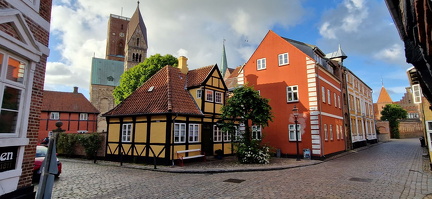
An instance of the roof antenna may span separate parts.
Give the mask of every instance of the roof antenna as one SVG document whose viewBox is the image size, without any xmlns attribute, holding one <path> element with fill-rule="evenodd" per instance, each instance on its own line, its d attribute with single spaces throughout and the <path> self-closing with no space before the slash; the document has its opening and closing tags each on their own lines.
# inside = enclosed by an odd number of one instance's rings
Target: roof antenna
<svg viewBox="0 0 432 199">
<path fill-rule="evenodd" d="M 384 85 L 382 75 L 381 76 L 382 87 L 384 87 Z"/>
<path fill-rule="evenodd" d="M 122 16 L 123 11 L 123 7 L 121 7 L 121 15 L 119 16 Z"/>
</svg>

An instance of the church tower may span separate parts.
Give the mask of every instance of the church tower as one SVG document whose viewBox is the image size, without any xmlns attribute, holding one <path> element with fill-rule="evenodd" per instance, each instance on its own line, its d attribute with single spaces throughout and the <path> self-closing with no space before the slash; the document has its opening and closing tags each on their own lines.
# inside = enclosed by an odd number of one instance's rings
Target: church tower
<svg viewBox="0 0 432 199">
<path fill-rule="evenodd" d="M 108 22 L 107 41 L 106 51 L 106 55 L 105 59 L 109 60 L 124 61 L 125 41 L 126 33 L 128 25 L 130 18 L 125 17 L 113 14 L 111 14 Z"/>
<path fill-rule="evenodd" d="M 124 71 L 125 71 L 142 62 L 146 59 L 148 46 L 147 37 L 146 27 L 142 18 L 139 7 L 139 1 L 135 12 L 129 22 L 127 29 L 125 41 L 126 43 L 124 53 L 125 51 L 124 66 Z"/>
</svg>

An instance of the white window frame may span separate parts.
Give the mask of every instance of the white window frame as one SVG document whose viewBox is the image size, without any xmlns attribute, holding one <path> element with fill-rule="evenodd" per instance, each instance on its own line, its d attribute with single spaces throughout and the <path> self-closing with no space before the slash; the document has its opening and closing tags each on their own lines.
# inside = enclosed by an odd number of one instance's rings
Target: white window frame
<svg viewBox="0 0 432 199">
<path fill-rule="evenodd" d="M 234 127 L 236 128 L 236 130 L 234 140 L 234 141 L 238 141 L 242 139 L 245 132 L 245 127 L 244 123 L 240 123 L 239 126 Z"/>
<path fill-rule="evenodd" d="M 223 137 L 223 141 L 226 142 L 232 141 L 231 140 L 229 131 L 224 131 L 226 132 L 222 132 Z"/>
<path fill-rule="evenodd" d="M 328 88 L 327 90 L 327 94 L 328 102 L 327 102 L 330 106 L 331 104 L 331 92 Z"/>
<path fill-rule="evenodd" d="M 340 139 L 341 137 L 341 140 L 343 140 L 345 135 L 344 136 L 343 127 L 342 124 L 340 127 L 339 125 L 341 135 Z"/>
<path fill-rule="evenodd" d="M 278 56 L 278 60 L 279 66 L 288 65 L 289 63 L 289 58 L 288 53 L 282 53 L 284 54 L 279 54 Z"/>
<path fill-rule="evenodd" d="M 252 128 L 252 139 L 257 140 L 261 140 L 262 138 L 262 126 L 253 125 L 251 128 Z"/>
<path fill-rule="evenodd" d="M 218 127 L 217 125 L 213 125 L 213 141 L 216 142 L 222 142 L 222 132 Z"/>
<path fill-rule="evenodd" d="M 215 91 L 215 93 L 214 97 L 215 103 L 223 104 L 223 97 L 221 96 L 223 96 L 222 92 L 219 92 Z"/>
<path fill-rule="evenodd" d="M 88 132 L 87 130 L 78 130 L 77 133 L 82 134 L 84 134 Z"/>
<path fill-rule="evenodd" d="M 88 113 L 80 113 L 80 120 L 88 120 Z"/>
<path fill-rule="evenodd" d="M 205 94 L 206 94 L 205 98 L 206 97 L 205 101 L 209 102 L 213 102 L 214 100 L 214 91 L 212 90 L 206 89 L 205 92 L 206 90 Z"/>
<path fill-rule="evenodd" d="M 260 58 L 262 59 L 257 59 L 257 70 L 262 70 L 266 69 L 266 58 Z"/>
<path fill-rule="evenodd" d="M 132 123 L 127 123 L 122 125 L 122 132 L 121 141 L 124 142 L 132 142 Z"/>
<path fill-rule="evenodd" d="M 198 89 L 197 91 L 196 89 L 196 97 L 197 99 L 201 99 L 202 97 L 202 89 Z"/>
<path fill-rule="evenodd" d="M 323 103 L 326 103 L 326 91 L 324 86 L 323 85 L 321 91 L 322 89 L 322 99 Z"/>
<path fill-rule="evenodd" d="M 289 141 L 296 141 L 295 124 L 290 124 L 288 125 L 289 137 Z M 297 124 L 297 136 L 299 136 L 298 141 L 302 141 L 301 130 L 301 125 L 299 124 Z"/>
<path fill-rule="evenodd" d="M 419 84 L 416 84 L 412 85 L 412 90 L 413 100 L 414 104 L 418 104 L 422 102 L 422 96 L 421 89 Z"/>
<path fill-rule="evenodd" d="M 174 123 L 174 131 L 173 135 L 174 143 L 185 143 L 186 141 L 186 124 L 184 123 Z"/>
<path fill-rule="evenodd" d="M 338 107 L 340 110 L 341 106 L 341 102 L 339 94 L 338 96 Z"/>
<path fill-rule="evenodd" d="M 324 124 L 324 133 L 325 141 L 328 141 L 328 133 L 327 124 Z"/>
<path fill-rule="evenodd" d="M 298 85 L 295 85 L 291 86 L 287 86 L 286 88 L 286 92 L 287 102 L 298 102 L 299 100 Z M 292 100 L 290 100 L 290 95 L 292 95 Z M 294 99 L 295 98 L 297 99 Z"/>
<path fill-rule="evenodd" d="M 60 113 L 58 112 L 50 112 L 50 119 L 53 120 L 59 120 L 60 116 Z"/>
<path fill-rule="evenodd" d="M 330 140 L 333 140 L 334 139 L 333 130 L 333 125 L 331 124 L 330 123 L 329 128 Z"/>
<path fill-rule="evenodd" d="M 199 142 L 200 138 L 199 137 L 200 133 L 199 133 L 200 131 L 199 124 L 189 124 L 188 135 L 190 144 L 191 143 Z"/>
</svg>

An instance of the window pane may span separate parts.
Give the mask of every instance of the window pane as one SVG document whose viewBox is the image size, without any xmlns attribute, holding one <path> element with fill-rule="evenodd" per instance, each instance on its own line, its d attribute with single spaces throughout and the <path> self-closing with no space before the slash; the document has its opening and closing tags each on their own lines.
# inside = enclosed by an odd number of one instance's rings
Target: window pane
<svg viewBox="0 0 432 199">
<path fill-rule="evenodd" d="M 2 103 L 2 109 L 7 109 L 14 110 L 18 111 L 19 107 L 21 92 L 21 90 L 9 87 L 5 87 L 4 89 L 4 93 Z"/>
<path fill-rule="evenodd" d="M 9 58 L 8 63 L 7 73 L 6 75 L 7 79 L 17 82 L 23 83 L 23 80 L 25 69 L 25 63 L 24 63 L 12 58 Z"/>
<path fill-rule="evenodd" d="M 0 133 L 15 133 L 17 120 L 18 114 L 18 112 L 17 112 L 2 110 L 0 114 Z"/>
</svg>

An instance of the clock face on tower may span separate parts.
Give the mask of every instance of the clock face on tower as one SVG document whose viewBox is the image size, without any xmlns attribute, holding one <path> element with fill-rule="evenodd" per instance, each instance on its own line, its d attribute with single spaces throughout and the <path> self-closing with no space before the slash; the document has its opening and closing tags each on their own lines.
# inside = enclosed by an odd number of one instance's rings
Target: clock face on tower
<svg viewBox="0 0 432 199">
<path fill-rule="evenodd" d="M 124 37 L 125 36 L 123 32 L 122 31 L 119 35 L 121 36 L 119 37 Z"/>
</svg>

